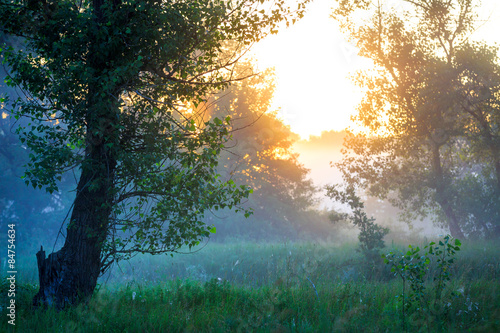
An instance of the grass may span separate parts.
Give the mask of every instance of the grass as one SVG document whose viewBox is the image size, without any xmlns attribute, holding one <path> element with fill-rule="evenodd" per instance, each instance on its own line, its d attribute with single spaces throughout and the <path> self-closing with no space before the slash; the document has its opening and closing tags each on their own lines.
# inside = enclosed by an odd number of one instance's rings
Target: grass
<svg viewBox="0 0 500 333">
<path fill-rule="evenodd" d="M 134 258 L 130 264 L 123 264 L 101 280 L 100 289 L 88 303 L 60 312 L 52 310 L 33 310 L 29 304 L 38 287 L 32 281 L 22 280 L 18 283 L 16 319 L 17 332 L 288 332 L 402 332 L 401 304 L 397 297 L 401 292 L 401 282 L 393 277 L 382 262 L 374 266 L 366 263 L 362 257 L 354 251 L 356 245 L 343 245 L 302 243 L 292 244 L 251 244 L 211 244 L 195 255 L 176 255 L 172 258 L 140 256 Z M 498 256 L 498 245 L 470 244 L 465 243 L 457 257 L 451 280 L 443 298 L 445 302 L 439 313 L 435 313 L 429 327 L 424 324 L 416 310 L 406 321 L 408 332 L 424 332 L 489 332 L 500 331 L 500 260 Z M 14 330 L 7 324 L 5 306 L 2 302 L 0 331 Z M 18 268 L 27 277 L 33 276 L 34 266 Z M 1 284 L 1 296 L 6 294 L 5 285 Z M 461 296 L 452 296 L 451 291 L 461 291 Z"/>
</svg>

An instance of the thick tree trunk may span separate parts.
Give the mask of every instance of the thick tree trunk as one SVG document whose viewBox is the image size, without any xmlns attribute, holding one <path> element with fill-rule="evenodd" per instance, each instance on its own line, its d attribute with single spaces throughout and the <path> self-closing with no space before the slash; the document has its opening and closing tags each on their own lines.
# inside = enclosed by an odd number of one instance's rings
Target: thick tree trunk
<svg viewBox="0 0 500 333">
<path fill-rule="evenodd" d="M 93 77 L 88 83 L 86 126 L 87 131 L 85 157 L 82 163 L 82 173 L 78 183 L 76 196 L 65 242 L 61 249 L 45 258 L 45 253 L 42 248 L 37 254 L 40 283 L 40 288 L 33 300 L 34 306 L 49 305 L 60 309 L 68 305 L 76 304 L 88 298 L 92 295 L 102 268 L 101 257 L 104 242 L 108 234 L 110 223 L 109 221 L 114 201 L 114 182 L 116 163 L 116 153 L 119 143 L 119 135 L 116 128 L 119 111 L 118 102 L 114 96 L 119 96 L 119 90 L 106 85 L 106 75 L 112 62 L 102 45 L 108 42 L 106 36 L 102 37 L 97 31 L 94 37 L 95 44 L 90 46 L 87 63 L 93 70 Z M 95 23 L 99 31 L 99 24 L 104 21 L 103 4 L 106 0 L 93 0 L 93 9 L 96 16 Z M 119 56 L 119 52 L 113 55 Z"/>
<path fill-rule="evenodd" d="M 464 240 L 465 236 L 459 224 L 459 220 L 456 215 L 453 209 L 446 199 L 444 200 L 438 200 L 438 202 L 442 208 L 447 218 L 451 236 L 459 239 Z"/>
<path fill-rule="evenodd" d="M 77 189 L 77 192 L 64 246 L 58 251 L 45 258 L 45 253 L 42 248 L 37 254 L 40 283 L 40 289 L 33 301 L 34 306 L 43 305 L 55 306 L 58 310 L 69 304 L 75 304 L 91 296 L 95 288 L 101 268 L 101 255 L 102 247 L 107 235 L 109 226 L 109 218 L 111 214 L 113 197 L 113 179 L 116 163 L 105 146 L 103 140 L 95 137 L 88 143 L 87 155 Z"/>
</svg>

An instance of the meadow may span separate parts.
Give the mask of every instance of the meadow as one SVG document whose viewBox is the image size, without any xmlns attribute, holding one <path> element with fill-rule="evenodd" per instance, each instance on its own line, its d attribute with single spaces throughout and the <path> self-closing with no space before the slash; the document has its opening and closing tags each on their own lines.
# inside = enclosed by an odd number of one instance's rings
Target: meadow
<svg viewBox="0 0 500 333">
<path fill-rule="evenodd" d="M 433 289 L 436 283 L 434 279 L 439 269 L 435 262 L 431 263 L 424 280 L 423 299 L 429 306 L 423 309 L 415 302 L 409 302 L 411 293 L 407 280 L 405 299 L 408 304 L 405 308 L 402 301 L 403 283 L 382 260 L 370 261 L 357 251 L 355 242 L 340 244 L 331 242 L 313 243 L 260 243 L 236 242 L 229 244 L 210 243 L 197 253 L 168 256 L 136 256 L 129 262 L 122 263 L 100 279 L 99 289 L 88 303 L 63 311 L 31 309 L 31 300 L 37 289 L 37 273 L 34 258 L 20 258 L 16 300 L 16 328 L 18 332 L 491 332 L 500 331 L 500 271 L 499 244 L 483 242 L 464 242 L 449 271 L 450 278 L 437 303 Z M 2 279 L 1 290 L 2 311 L 1 332 L 15 331 L 12 326 L 7 324 L 5 296 L 8 290 L 6 279 Z M 408 244 L 392 242 L 381 253 L 408 248 Z M 423 239 L 412 243 L 422 247 L 431 240 Z"/>
</svg>

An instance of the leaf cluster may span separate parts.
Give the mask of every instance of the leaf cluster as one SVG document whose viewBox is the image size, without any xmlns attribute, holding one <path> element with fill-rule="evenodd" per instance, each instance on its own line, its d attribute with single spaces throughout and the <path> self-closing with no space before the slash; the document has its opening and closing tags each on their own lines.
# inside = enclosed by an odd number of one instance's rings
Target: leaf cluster
<svg viewBox="0 0 500 333">
<path fill-rule="evenodd" d="M 442 295 L 447 283 L 451 280 L 451 268 L 455 260 L 456 252 L 460 251 L 461 243 L 459 239 L 453 239 L 450 235 L 446 235 L 437 243 L 431 242 L 423 248 L 423 252 L 418 246 L 409 245 L 409 250 L 405 253 L 390 252 L 382 256 L 386 264 L 390 266 L 393 273 L 401 278 L 403 285 L 403 291 L 400 296 L 403 306 L 402 310 L 403 314 L 403 318 L 409 314 L 405 311 L 418 311 L 419 316 L 427 316 L 426 321 L 431 316 L 439 317 L 444 306 L 442 299 Z M 433 290 L 433 301 L 431 302 L 430 296 L 426 286 L 426 280 L 430 265 L 433 261 L 437 266 L 437 272 L 433 278 L 434 283 Z M 407 282 L 410 285 L 411 292 L 407 294 L 406 289 Z M 456 295 L 452 292 L 452 296 Z"/>
<path fill-rule="evenodd" d="M 366 258 L 372 260 L 379 259 L 379 250 L 385 247 L 385 244 L 383 238 L 389 233 L 389 229 L 381 226 L 375 223 L 375 218 L 369 218 L 364 210 L 364 204 L 361 199 L 361 198 L 356 195 L 354 187 L 349 185 L 343 190 L 337 185 L 327 186 L 327 195 L 334 200 L 344 204 L 348 204 L 352 210 L 352 215 L 346 214 L 337 214 L 330 217 L 334 223 L 340 219 L 349 219 L 360 231 L 358 238 L 360 242 L 360 251 L 364 254 Z"/>
</svg>

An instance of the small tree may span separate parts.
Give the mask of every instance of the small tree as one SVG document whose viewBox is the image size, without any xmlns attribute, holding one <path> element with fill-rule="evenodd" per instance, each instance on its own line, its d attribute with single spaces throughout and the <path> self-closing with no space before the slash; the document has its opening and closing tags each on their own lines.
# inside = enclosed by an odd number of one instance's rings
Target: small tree
<svg viewBox="0 0 500 333">
<path fill-rule="evenodd" d="M 356 195 L 354 187 L 348 185 L 345 190 L 341 190 L 335 185 L 327 186 L 327 195 L 331 198 L 344 204 L 348 204 L 352 210 L 352 215 L 344 214 L 331 214 L 330 219 L 334 222 L 343 219 L 348 218 L 360 231 L 358 238 L 360 242 L 360 251 L 368 260 L 375 261 L 380 259 L 380 255 L 379 250 L 385 247 L 385 244 L 383 238 L 389 233 L 389 229 L 376 224 L 373 217 L 369 218 L 364 211 L 364 205 L 360 198 Z"/>
<path fill-rule="evenodd" d="M 98 277 L 116 260 L 125 259 L 136 253 L 160 254 L 175 251 L 182 245 L 193 246 L 214 231 L 200 220 L 206 210 L 219 207 L 235 208 L 251 193 L 249 188 L 221 178 L 216 172 L 217 158 L 229 136 L 228 125 L 230 118 L 206 120 L 197 112 L 207 96 L 246 76 L 234 76 L 234 66 L 250 46 L 270 32 L 275 32 L 279 21 L 300 18 L 304 7 L 301 3 L 295 13 L 284 7 L 283 1 L 276 1 L 273 8 L 267 9 L 257 0 L 217 1 L 96 0 L 88 1 L 55 0 L 49 1 L 0 0 L 0 20 L 3 32 L 23 37 L 27 43 L 23 49 L 2 48 L 2 54 L 11 71 L 6 81 L 26 92 L 26 98 L 10 102 L 9 109 L 16 118 L 27 117 L 32 123 L 17 130 L 22 140 L 31 151 L 25 175 L 26 183 L 52 192 L 58 189 L 57 182 L 65 171 L 76 170 L 79 178 L 64 246 L 46 259 L 44 250 L 37 254 L 40 282 L 40 289 L 33 303 L 55 305 L 59 308 L 76 303 L 92 294 Z M 226 53 L 227 42 L 238 46 Z"/>
<path fill-rule="evenodd" d="M 402 281 L 402 293 L 399 298 L 402 302 L 402 322 L 403 330 L 406 331 L 406 317 L 410 309 L 419 311 L 419 317 L 425 317 L 427 324 L 427 331 L 430 331 L 430 317 L 432 314 L 439 323 L 442 312 L 438 310 L 443 307 L 442 296 L 447 283 L 451 280 L 451 268 L 455 260 L 455 253 L 460 250 L 461 244 L 460 240 L 456 239 L 451 243 L 452 238 L 447 234 L 438 243 L 432 242 L 425 246 L 421 253 L 418 246 L 409 245 L 409 249 L 406 253 L 400 252 L 390 252 L 386 255 L 383 254 L 384 262 L 391 267 L 391 272 L 400 277 Z M 437 265 L 437 272 L 433 278 L 435 284 L 433 287 L 434 291 L 434 295 L 432 295 L 426 291 L 425 279 L 433 259 Z M 408 294 L 406 291 L 406 285 L 408 281 L 411 290 Z M 434 301 L 432 303 L 430 297 L 434 296 Z"/>
</svg>

